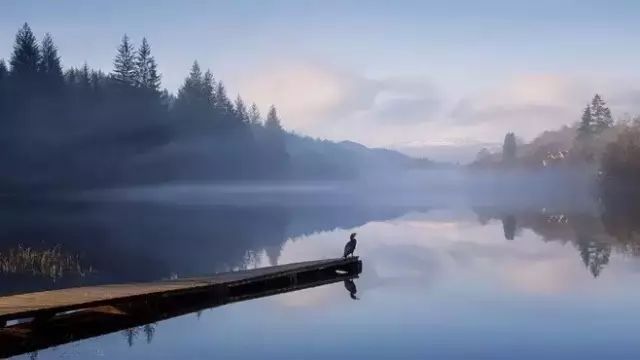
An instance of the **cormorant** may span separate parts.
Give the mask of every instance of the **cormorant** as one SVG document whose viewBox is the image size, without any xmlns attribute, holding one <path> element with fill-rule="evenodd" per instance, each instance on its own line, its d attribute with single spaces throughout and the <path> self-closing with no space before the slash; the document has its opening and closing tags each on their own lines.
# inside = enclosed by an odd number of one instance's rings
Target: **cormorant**
<svg viewBox="0 0 640 360">
<path fill-rule="evenodd" d="M 350 239 L 347 243 L 344 248 L 344 253 L 343 257 L 345 258 L 350 255 L 352 255 L 352 257 L 355 250 L 357 241 L 355 237 L 357 233 L 353 233 L 350 235 Z"/>
</svg>

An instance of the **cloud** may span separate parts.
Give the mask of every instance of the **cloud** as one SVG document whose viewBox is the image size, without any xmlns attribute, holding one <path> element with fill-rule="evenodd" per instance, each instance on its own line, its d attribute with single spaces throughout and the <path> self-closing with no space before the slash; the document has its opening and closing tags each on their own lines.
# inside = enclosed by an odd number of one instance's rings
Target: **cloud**
<svg viewBox="0 0 640 360">
<path fill-rule="evenodd" d="M 595 93 L 601 93 L 608 100 L 614 115 L 626 112 L 637 112 L 640 108 L 637 104 L 640 97 L 640 91 L 634 89 L 632 83 L 606 79 L 584 78 L 553 74 L 519 75 L 492 88 L 487 88 L 478 93 L 462 97 L 452 107 L 449 114 L 452 125 L 466 128 L 470 132 L 483 136 L 498 136 L 507 131 L 516 131 L 518 135 L 528 140 L 546 130 L 553 129 L 579 121 L 582 109 Z"/>
<path fill-rule="evenodd" d="M 250 75 L 242 74 L 237 84 L 246 100 L 254 101 L 264 110 L 273 103 L 278 107 L 285 128 L 313 136 L 335 140 L 351 139 L 372 146 L 394 147 L 407 153 L 462 162 L 475 156 L 477 145 L 460 150 L 455 146 L 417 148 L 407 144 L 424 143 L 445 143 L 458 144 L 461 139 L 471 139 L 473 144 L 500 142 L 506 131 L 515 131 L 519 138 L 529 141 L 545 130 L 556 129 L 579 121 L 582 109 L 595 93 L 601 93 L 609 103 L 615 116 L 640 113 L 640 91 L 631 79 L 593 78 L 563 74 L 520 74 L 471 91 L 457 92 L 453 88 L 446 92 L 425 77 L 370 77 L 359 72 L 311 61 L 281 61 L 276 63 L 259 67 Z"/>
<path fill-rule="evenodd" d="M 436 98 L 427 96 L 418 96 L 416 97 L 392 97 L 382 101 L 375 107 L 371 110 L 372 118 L 382 123 L 399 125 L 408 124 L 415 124 L 434 119 L 429 115 L 433 115 L 440 107 L 440 103 Z"/>
<path fill-rule="evenodd" d="M 363 131 L 376 131 L 375 126 L 380 124 L 392 126 L 397 125 L 412 124 L 428 120 L 430 114 L 439 109 L 440 102 L 433 86 L 427 80 L 394 78 L 376 79 L 364 76 L 354 71 L 349 71 L 323 64 L 300 62 L 286 65 L 269 66 L 239 81 L 239 87 L 247 98 L 264 108 L 275 103 L 282 116 L 285 127 L 300 131 L 317 131 L 319 127 L 334 126 L 340 127 L 347 123 L 357 122 Z M 344 138 L 349 138 L 348 128 L 345 130 Z"/>
<path fill-rule="evenodd" d="M 530 138 L 547 129 L 554 129 L 578 120 L 580 113 L 580 109 L 590 97 L 592 92 L 589 85 L 580 80 L 553 75 L 544 74 L 542 75 L 529 75 L 516 77 L 491 89 L 486 89 L 480 93 L 463 97 L 451 108 L 450 117 L 454 125 L 466 127 L 476 127 L 479 132 L 492 133 L 496 136 L 507 131 L 516 131 L 521 137 Z"/>
</svg>

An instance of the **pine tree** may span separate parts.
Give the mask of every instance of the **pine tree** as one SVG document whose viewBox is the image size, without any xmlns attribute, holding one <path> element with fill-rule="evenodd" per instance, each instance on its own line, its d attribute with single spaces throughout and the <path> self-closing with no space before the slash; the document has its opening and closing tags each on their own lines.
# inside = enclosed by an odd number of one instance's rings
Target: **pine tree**
<svg viewBox="0 0 640 360">
<path fill-rule="evenodd" d="M 224 85 L 220 80 L 217 85 L 215 92 L 215 105 L 218 110 L 226 114 L 233 113 L 233 105 L 227 95 L 226 90 Z"/>
<path fill-rule="evenodd" d="M 267 118 L 265 122 L 265 126 L 267 129 L 281 131 L 283 130 L 282 126 L 277 114 L 277 111 L 274 105 L 272 105 L 268 113 Z"/>
<path fill-rule="evenodd" d="M 513 132 L 510 132 L 505 135 L 503 146 L 503 161 L 506 163 L 512 163 L 516 160 L 517 154 L 517 145 L 515 135 Z"/>
<path fill-rule="evenodd" d="M 8 70 L 5 62 L 4 59 L 0 59 L 0 81 L 1 81 L 8 76 Z"/>
<path fill-rule="evenodd" d="M 613 126 L 613 121 L 610 110 L 606 105 L 605 101 L 600 97 L 597 93 L 592 100 L 591 107 L 591 114 L 593 121 L 593 130 L 598 133 L 604 130 Z"/>
<path fill-rule="evenodd" d="M 183 111 L 193 111 L 195 107 L 202 107 L 209 104 L 210 100 L 204 92 L 204 79 L 199 65 L 197 61 L 194 61 L 190 71 L 189 75 L 185 80 L 181 88 L 179 89 L 176 101 L 176 106 Z"/>
<path fill-rule="evenodd" d="M 125 34 L 122 39 L 122 41 L 117 51 L 116 57 L 114 61 L 114 66 L 113 77 L 120 83 L 132 86 L 136 85 L 136 72 L 134 48 L 127 35 Z"/>
<path fill-rule="evenodd" d="M 235 102 L 235 113 L 239 120 L 240 119 L 243 123 L 248 124 L 249 122 L 249 113 L 240 95 L 238 95 Z"/>
<path fill-rule="evenodd" d="M 5 63 L 4 59 L 0 59 L 0 118 L 3 118 L 2 113 L 4 112 L 5 108 L 4 103 L 5 85 L 5 81 L 7 78 L 8 74 L 8 70 Z"/>
<path fill-rule="evenodd" d="M 272 164 L 272 170 L 281 175 L 283 175 L 288 165 L 288 156 L 285 141 L 285 134 L 278 116 L 276 108 L 272 105 L 270 108 L 265 121 L 265 127 L 264 129 L 266 137 L 268 149 L 267 156 L 267 160 L 269 164 Z"/>
<path fill-rule="evenodd" d="M 91 89 L 91 73 L 87 63 L 85 62 L 83 66 L 80 70 L 79 73 L 78 84 L 83 94 L 87 94 Z"/>
<path fill-rule="evenodd" d="M 598 134 L 604 130 L 613 127 L 613 120 L 610 109 L 607 107 L 605 102 L 598 93 L 593 98 L 590 104 L 585 107 L 578 130 L 578 136 L 583 139 L 585 139 Z"/>
<path fill-rule="evenodd" d="M 77 85 L 78 72 L 76 68 L 70 68 L 65 71 L 64 76 L 66 82 L 68 86 L 73 86 Z"/>
<path fill-rule="evenodd" d="M 36 38 L 28 24 L 26 22 L 16 35 L 14 49 L 10 61 L 11 71 L 11 75 L 25 79 L 34 79 L 38 69 L 38 64 L 40 60 L 40 53 Z"/>
<path fill-rule="evenodd" d="M 101 85 L 101 81 L 105 78 L 105 74 L 100 71 L 92 70 L 91 73 L 91 88 L 94 93 L 97 93 Z"/>
<path fill-rule="evenodd" d="M 258 106 L 257 106 L 254 101 L 250 107 L 248 115 L 249 123 L 253 126 L 258 126 L 262 124 L 261 115 Z"/>
<path fill-rule="evenodd" d="M 41 45 L 41 57 L 38 66 L 38 71 L 42 74 L 44 79 L 51 84 L 59 84 L 62 82 L 63 74 L 60 58 L 56 47 L 50 34 L 48 32 L 43 39 Z"/>
<path fill-rule="evenodd" d="M 204 95 L 208 101 L 210 105 L 215 105 L 215 80 L 211 71 L 207 70 L 205 73 L 203 78 L 202 91 Z"/>
<path fill-rule="evenodd" d="M 578 128 L 578 133 L 580 137 L 585 138 L 592 134 L 593 124 L 593 119 L 591 113 L 591 108 L 588 103 L 584 110 L 582 115 L 580 124 Z"/>
<path fill-rule="evenodd" d="M 135 63 L 136 83 L 139 87 L 150 90 L 157 93 L 160 91 L 160 76 L 157 71 L 157 66 L 154 58 L 151 54 L 151 50 L 146 38 L 144 38 L 135 58 Z"/>
</svg>

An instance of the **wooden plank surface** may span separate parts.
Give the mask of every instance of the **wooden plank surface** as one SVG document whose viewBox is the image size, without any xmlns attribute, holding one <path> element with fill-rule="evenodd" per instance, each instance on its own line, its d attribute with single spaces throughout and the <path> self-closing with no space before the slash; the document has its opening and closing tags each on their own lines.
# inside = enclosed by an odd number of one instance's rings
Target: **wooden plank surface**
<svg viewBox="0 0 640 360">
<path fill-rule="evenodd" d="M 131 301 L 152 296 L 168 296 L 196 290 L 206 290 L 221 284 L 231 286 L 276 276 L 284 276 L 310 270 L 321 270 L 327 267 L 345 265 L 358 261 L 356 257 L 344 259 L 332 259 L 297 263 L 212 275 L 213 276 L 144 283 L 120 284 L 82 287 L 0 297 L 0 320 L 7 320 L 62 312 L 97 306 L 106 305 L 123 301 Z"/>
</svg>

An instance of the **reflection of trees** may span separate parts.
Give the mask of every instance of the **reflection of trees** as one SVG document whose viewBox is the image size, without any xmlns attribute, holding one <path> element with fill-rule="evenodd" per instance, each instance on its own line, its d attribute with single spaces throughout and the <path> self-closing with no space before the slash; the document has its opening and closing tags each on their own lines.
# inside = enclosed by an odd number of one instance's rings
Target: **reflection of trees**
<svg viewBox="0 0 640 360">
<path fill-rule="evenodd" d="M 131 347 L 135 344 L 136 340 L 141 333 L 144 334 L 147 344 L 151 343 L 155 334 L 157 325 L 155 323 L 151 323 L 140 327 L 136 327 L 123 330 L 122 333 L 126 340 L 129 347 Z"/>
<path fill-rule="evenodd" d="M 143 326 L 143 332 L 144 332 L 146 339 L 146 341 L 149 345 L 152 341 L 156 330 L 156 324 L 147 324 Z"/>
<path fill-rule="evenodd" d="M 82 254 L 82 264 L 89 264 L 100 271 L 91 272 L 86 277 L 74 276 L 67 269 L 55 283 L 48 278 L 24 274 L 7 274 L 0 271 L 0 295 L 93 284 L 159 280 L 173 273 L 183 277 L 195 276 L 258 264 L 256 254 L 266 254 L 273 265 L 277 262 L 283 244 L 287 239 L 316 232 L 356 227 L 371 221 L 395 218 L 413 209 L 402 207 L 369 207 L 352 204 L 296 205 L 249 204 L 227 205 L 187 205 L 179 203 L 111 202 L 60 202 L 50 201 L 36 202 L 16 201 L 0 205 L 0 253 L 5 254 L 21 245 L 26 248 L 50 250 L 60 243 L 62 255 Z M 84 265 L 79 269 L 88 270 Z"/>
<path fill-rule="evenodd" d="M 139 332 L 139 328 L 129 328 L 131 329 L 127 329 L 123 330 L 123 335 L 125 338 L 129 347 L 132 347 L 134 344 Z"/>
<path fill-rule="evenodd" d="M 512 215 L 508 215 L 503 217 L 502 218 L 503 231 L 504 233 L 505 239 L 509 240 L 513 240 L 515 237 L 516 230 L 517 226 L 516 217 Z"/>
<path fill-rule="evenodd" d="M 602 197 L 602 220 L 604 227 L 609 234 L 617 240 L 617 247 L 623 252 L 636 256 L 640 256 L 640 196 L 635 196 L 628 194 L 622 198 L 619 194 L 603 192 Z"/>
<path fill-rule="evenodd" d="M 603 212 L 601 217 L 591 214 L 573 214 L 555 213 L 549 210 L 533 211 L 513 211 L 509 214 L 506 214 L 498 208 L 484 207 L 475 209 L 479 219 L 494 219 L 502 221 L 505 239 L 511 240 L 518 235 L 518 229 L 530 229 L 538 235 L 545 241 L 558 241 L 564 243 L 569 242 L 573 244 L 577 250 L 582 261 L 588 270 L 594 277 L 598 277 L 609 262 L 612 251 L 631 254 L 636 256 L 640 255 L 640 234 L 632 228 L 640 226 L 636 219 L 640 219 L 628 212 L 621 213 Z"/>
<path fill-rule="evenodd" d="M 587 237 L 578 237 L 576 241 L 576 246 L 578 249 L 583 262 L 594 277 L 598 277 L 604 267 L 608 264 L 611 252 L 611 244 L 602 241 L 598 241 Z"/>
</svg>

